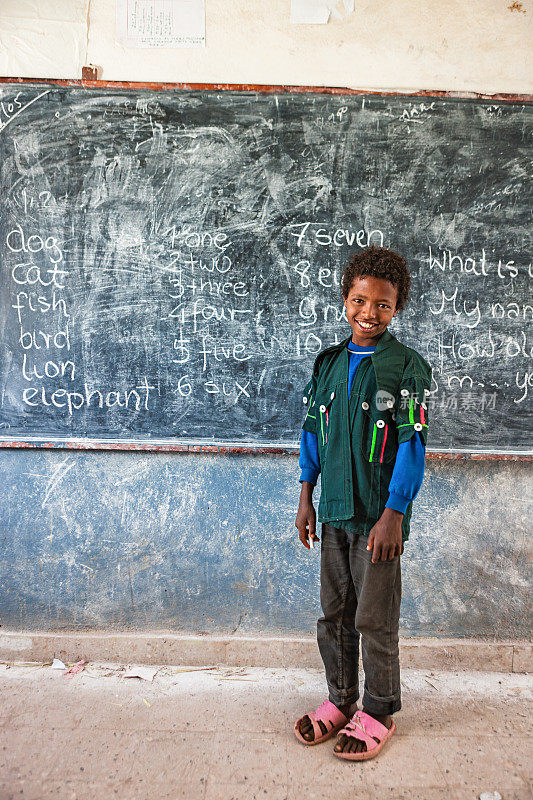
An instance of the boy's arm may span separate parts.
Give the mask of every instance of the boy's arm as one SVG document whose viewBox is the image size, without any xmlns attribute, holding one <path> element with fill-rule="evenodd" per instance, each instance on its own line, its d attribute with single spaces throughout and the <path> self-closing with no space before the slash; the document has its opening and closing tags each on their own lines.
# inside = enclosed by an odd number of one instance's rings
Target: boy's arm
<svg viewBox="0 0 533 800">
<path fill-rule="evenodd" d="M 315 486 L 321 470 L 318 452 L 318 439 L 316 434 L 303 429 L 301 437 L 299 461 L 299 466 L 301 470 L 300 483 L 304 482 L 308 482 Z"/>
<path fill-rule="evenodd" d="M 372 563 L 382 560 L 390 560 L 403 552 L 404 547 L 402 539 L 402 519 L 409 503 L 416 496 L 423 480 L 425 461 L 425 450 L 429 421 L 427 403 L 431 381 L 431 366 L 421 360 L 416 370 L 410 370 L 403 376 L 395 404 L 399 446 L 392 478 L 389 487 L 389 498 L 382 516 L 370 531 L 367 549 L 372 550 Z"/>
<path fill-rule="evenodd" d="M 388 489 L 390 494 L 386 506 L 399 512 L 404 515 L 408 506 L 415 498 L 422 484 L 425 470 L 425 447 L 418 431 L 411 439 L 399 445 L 392 477 Z"/>
<path fill-rule="evenodd" d="M 313 491 L 320 473 L 320 463 L 318 453 L 318 441 L 316 433 L 316 418 L 315 401 L 316 383 L 313 377 L 304 391 L 304 400 L 307 410 L 301 437 L 299 464 L 301 471 L 300 481 L 301 487 L 298 510 L 295 523 L 299 533 L 299 537 L 306 548 L 310 548 L 309 542 L 319 541 L 316 535 L 316 515 L 312 500 Z"/>
</svg>

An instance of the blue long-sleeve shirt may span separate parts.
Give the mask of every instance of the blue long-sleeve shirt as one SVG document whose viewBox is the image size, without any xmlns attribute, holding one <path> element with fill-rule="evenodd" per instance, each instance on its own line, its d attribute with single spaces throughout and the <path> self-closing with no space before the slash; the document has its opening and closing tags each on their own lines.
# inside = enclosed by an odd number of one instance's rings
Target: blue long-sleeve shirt
<svg viewBox="0 0 533 800">
<path fill-rule="evenodd" d="M 413 435 L 407 442 L 400 443 L 391 480 L 389 484 L 389 498 L 386 505 L 404 514 L 408 505 L 416 496 L 422 484 L 425 466 L 425 446 L 418 432 Z M 307 431 L 302 431 L 299 465 L 301 470 L 300 482 L 307 481 L 315 485 L 320 473 L 320 465 L 318 451 L 318 440 L 316 435 Z M 362 347 L 350 342 L 347 347 L 350 353 L 348 383 L 348 397 L 351 390 L 357 369 L 363 358 L 368 357 L 375 351 L 375 347 Z"/>
</svg>

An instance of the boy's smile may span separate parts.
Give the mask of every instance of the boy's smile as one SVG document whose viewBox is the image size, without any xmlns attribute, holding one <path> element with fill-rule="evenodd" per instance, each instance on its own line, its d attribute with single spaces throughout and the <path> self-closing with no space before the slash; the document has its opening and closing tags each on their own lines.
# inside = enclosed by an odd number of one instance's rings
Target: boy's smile
<svg viewBox="0 0 533 800">
<path fill-rule="evenodd" d="M 397 314 L 396 305 L 399 290 L 389 280 L 368 276 L 363 276 L 355 279 L 344 302 L 346 309 L 346 315 L 353 332 L 352 337 L 352 342 L 360 346 L 375 346 L 392 319 Z"/>
</svg>

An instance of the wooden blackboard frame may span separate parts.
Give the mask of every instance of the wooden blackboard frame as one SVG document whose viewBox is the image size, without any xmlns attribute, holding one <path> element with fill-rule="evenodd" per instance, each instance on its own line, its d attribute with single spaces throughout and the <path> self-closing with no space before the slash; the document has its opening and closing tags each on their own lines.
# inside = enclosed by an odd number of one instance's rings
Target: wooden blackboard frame
<svg viewBox="0 0 533 800">
<path fill-rule="evenodd" d="M 134 90 L 147 89 L 155 91 L 180 90 L 197 91 L 201 90 L 222 91 L 243 91 L 280 94 L 285 93 L 313 93 L 337 95 L 372 95 L 400 97 L 404 95 L 408 96 L 433 97 L 452 99 L 491 100 L 514 103 L 533 102 L 533 94 L 492 93 L 488 94 L 473 92 L 455 92 L 439 90 L 426 90 L 399 92 L 395 91 L 357 89 L 342 87 L 330 87 L 295 85 L 226 84 L 153 82 L 115 81 L 71 79 L 54 79 L 32 78 L 0 77 L 0 84 L 13 83 L 50 84 L 69 87 L 90 88 L 130 89 Z"/>
<path fill-rule="evenodd" d="M 50 439 L 30 437 L 24 439 L 7 437 L 0 441 L 0 448 L 19 448 L 80 450 L 135 451 L 168 452 L 186 454 L 262 455 L 294 456 L 299 454 L 299 447 L 295 445 L 282 446 L 278 445 L 230 444 L 232 443 L 208 444 L 177 442 L 170 440 L 144 440 L 76 439 L 58 438 Z M 526 452 L 507 452 L 463 451 L 457 450 L 443 451 L 427 448 L 426 458 L 434 460 L 448 460 L 463 459 L 475 461 L 533 461 L 533 455 Z"/>
<path fill-rule="evenodd" d="M 161 91 L 172 90 L 196 90 L 255 92 L 276 94 L 289 93 L 311 93 L 337 95 L 374 95 L 400 97 L 404 95 L 453 99 L 486 100 L 514 103 L 533 103 L 533 95 L 504 93 L 487 94 L 472 92 L 453 92 L 438 90 L 425 90 L 404 92 L 316 86 L 184 83 L 116 81 L 74 79 L 56 79 L 0 77 L 0 84 L 41 84 L 83 88 L 99 88 Z M 221 443 L 217 444 L 167 440 L 148 440 L 133 439 L 129 440 L 85 438 L 6 437 L 0 441 L 0 448 L 28 448 L 51 449 L 148 451 L 199 454 L 250 455 L 296 455 L 300 451 L 297 446 L 262 445 Z M 427 459 L 454 459 L 512 461 L 533 461 L 533 454 L 522 452 L 497 451 L 491 452 L 470 450 L 466 451 L 456 449 L 447 451 L 427 449 Z"/>
</svg>

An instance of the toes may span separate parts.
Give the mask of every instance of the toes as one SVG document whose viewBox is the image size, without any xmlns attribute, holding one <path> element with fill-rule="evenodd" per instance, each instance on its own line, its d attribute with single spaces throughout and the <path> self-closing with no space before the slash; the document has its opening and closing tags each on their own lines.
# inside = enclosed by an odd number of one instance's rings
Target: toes
<svg viewBox="0 0 533 800">
<path fill-rule="evenodd" d="M 299 729 L 301 734 L 306 741 L 314 741 L 314 732 L 312 724 L 308 716 L 305 716 L 300 723 Z"/>
<path fill-rule="evenodd" d="M 360 740 L 355 739 L 352 737 L 348 737 L 343 733 L 334 747 L 334 751 L 338 753 L 340 752 L 351 753 L 366 752 L 366 743 Z"/>
<path fill-rule="evenodd" d="M 357 750 L 357 741 L 352 738 L 347 738 L 345 743 L 344 744 L 343 748 L 343 752 L 348 753 L 356 752 Z"/>
<path fill-rule="evenodd" d="M 299 729 L 300 733 L 306 741 L 314 741 L 315 737 L 313 725 L 308 715 L 304 716 L 300 722 Z M 319 720 L 318 722 L 322 735 L 325 735 L 327 732 L 327 727 L 323 722 Z"/>
<path fill-rule="evenodd" d="M 336 752 L 344 752 L 346 747 L 346 743 L 350 741 L 349 740 L 347 736 L 343 734 L 342 734 L 334 748 Z"/>
</svg>

